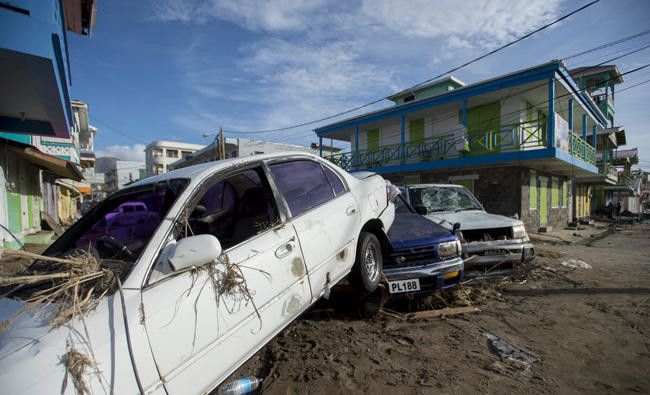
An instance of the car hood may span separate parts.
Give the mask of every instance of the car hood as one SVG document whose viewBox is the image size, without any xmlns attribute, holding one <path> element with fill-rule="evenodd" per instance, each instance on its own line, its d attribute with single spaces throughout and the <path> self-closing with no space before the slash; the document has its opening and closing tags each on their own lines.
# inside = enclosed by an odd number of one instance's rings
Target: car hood
<svg viewBox="0 0 650 395">
<path fill-rule="evenodd" d="M 456 237 L 447 229 L 418 214 L 405 213 L 395 215 L 395 219 L 388 233 L 388 237 L 394 248 L 399 248 L 406 245 L 423 244 L 435 242 L 441 242 L 453 239 Z"/>
<path fill-rule="evenodd" d="M 510 227 L 524 223 L 519 220 L 500 215 L 492 214 L 486 212 L 482 210 L 466 210 L 468 211 L 448 212 L 438 212 L 426 214 L 426 217 L 438 223 L 445 220 L 441 225 L 448 229 L 452 229 L 454 223 L 461 223 L 461 230 L 472 230 Z"/>
<path fill-rule="evenodd" d="M 16 318 L 8 327 L 8 329 L 0 333 L 0 359 L 1 361 L 17 351 L 29 346 L 38 344 L 40 339 L 50 331 L 45 314 L 41 315 L 37 315 L 34 311 L 26 311 L 16 317 L 17 312 L 18 313 L 29 304 L 15 300 L 4 298 L 0 300 L 0 321 L 5 322 L 10 322 L 12 318 Z"/>
</svg>

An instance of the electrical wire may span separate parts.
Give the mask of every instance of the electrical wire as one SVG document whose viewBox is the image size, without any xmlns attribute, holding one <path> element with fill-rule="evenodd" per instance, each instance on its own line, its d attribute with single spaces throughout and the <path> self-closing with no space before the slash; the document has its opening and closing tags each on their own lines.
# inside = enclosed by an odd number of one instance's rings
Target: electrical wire
<svg viewBox="0 0 650 395">
<path fill-rule="evenodd" d="M 611 47 L 613 45 L 622 43 L 644 35 L 650 33 L 650 29 L 646 31 L 608 43 L 580 52 L 580 53 L 563 58 L 563 60 L 573 58 L 605 48 Z M 643 44 L 642 48 L 634 47 L 623 51 L 627 51 L 622 55 L 611 58 L 594 66 L 591 66 L 583 71 L 588 71 L 594 68 L 632 54 L 637 53 L 650 47 L 650 44 Z M 297 133 L 293 133 L 285 134 L 282 139 L 276 140 L 277 141 L 287 141 L 297 136 L 306 135 L 307 133 L 312 134 L 311 130 L 307 131 L 300 131 Z M 270 131 L 245 132 L 243 131 L 226 131 L 231 134 L 249 134 L 268 133 L 275 130 Z M 621 51 L 617 51 L 614 53 L 620 53 Z M 530 90 L 538 88 L 534 87 Z M 438 78 L 436 76 L 432 79 Z"/>
<path fill-rule="evenodd" d="M 425 122 L 425 126 L 433 127 L 435 124 L 458 117 L 458 110 L 445 113 L 440 117 L 433 118 L 429 121 Z M 383 128 L 381 135 L 383 139 L 388 140 L 401 136 L 401 126 L 395 126 L 395 127 L 388 129 Z M 509 99 L 525 93 L 532 90 L 537 89 L 546 85 L 546 82 L 544 82 L 513 95 L 506 96 L 503 100 Z M 548 106 L 549 100 L 545 100 L 540 102 L 532 104 L 531 105 L 534 110 L 548 110 Z M 482 122 L 475 123 L 471 126 L 478 128 L 485 126 L 488 126 L 496 120 L 494 117 Z M 644 65 L 620 74 L 616 77 L 630 74 L 644 69 L 650 66 L 650 64 Z M 500 118 L 519 115 L 521 110 L 517 110 L 503 114 L 499 114 Z M 572 92 L 571 92 L 554 97 L 554 101 L 566 97 L 573 96 Z M 454 140 L 454 143 L 462 141 L 463 137 L 460 136 Z M 608 82 L 614 78 L 608 78 L 602 82 Z M 578 91 L 583 93 L 587 88 L 583 88 Z M 618 93 L 619 93 L 625 90 L 619 90 Z M 513 121 L 520 121 L 513 118 Z M 398 144 L 399 142 L 394 143 Z M 595 67 L 599 66 L 591 66 Z"/>
</svg>

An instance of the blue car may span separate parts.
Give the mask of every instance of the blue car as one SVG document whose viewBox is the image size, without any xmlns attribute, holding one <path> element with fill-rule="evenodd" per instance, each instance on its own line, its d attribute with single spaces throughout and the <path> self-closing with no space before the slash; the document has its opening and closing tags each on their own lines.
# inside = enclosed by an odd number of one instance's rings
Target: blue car
<svg viewBox="0 0 650 395">
<path fill-rule="evenodd" d="M 462 249 L 459 237 L 455 234 L 456 226 L 451 231 L 417 213 L 402 197 L 398 196 L 395 200 L 396 212 L 394 223 L 387 234 L 393 248 L 390 255 L 383 261 L 383 272 L 388 284 L 388 293 L 397 294 L 429 293 L 437 289 L 443 289 L 457 285 L 464 275 L 464 263 L 462 257 Z"/>
</svg>

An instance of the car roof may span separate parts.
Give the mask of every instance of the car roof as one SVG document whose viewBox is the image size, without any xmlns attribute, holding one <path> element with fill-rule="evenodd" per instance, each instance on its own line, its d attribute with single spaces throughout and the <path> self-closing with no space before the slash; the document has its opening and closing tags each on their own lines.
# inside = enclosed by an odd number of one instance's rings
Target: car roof
<svg viewBox="0 0 650 395">
<path fill-rule="evenodd" d="M 273 159 L 292 158 L 303 158 L 323 160 L 323 158 L 307 152 L 285 151 L 273 153 L 253 155 L 245 157 L 239 157 L 205 163 L 187 167 L 162 174 L 153 176 L 129 185 L 123 189 L 138 187 L 154 183 L 162 182 L 173 179 L 180 179 L 187 178 L 191 180 L 200 180 L 212 173 L 222 170 L 235 167 L 244 166 L 250 163 Z"/>
</svg>

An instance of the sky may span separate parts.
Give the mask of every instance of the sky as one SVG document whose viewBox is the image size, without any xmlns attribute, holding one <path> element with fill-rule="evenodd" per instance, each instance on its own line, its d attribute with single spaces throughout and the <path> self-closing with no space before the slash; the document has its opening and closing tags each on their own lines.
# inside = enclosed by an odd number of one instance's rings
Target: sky
<svg viewBox="0 0 650 395">
<path fill-rule="evenodd" d="M 327 117 L 386 97 L 456 67 L 528 33 L 590 2 L 586 0 L 463 0 L 357 0 L 335 1 L 313 0 L 139 0 L 105 0 L 98 3 L 97 21 L 90 37 L 68 33 L 72 80 L 71 98 L 88 103 L 91 124 L 99 128 L 95 140 L 96 155 L 144 161 L 144 146 L 158 139 L 208 145 L 213 139 L 202 134 L 216 132 L 223 126 L 227 137 L 240 137 L 303 145 L 318 141 L 313 128 L 394 104 L 386 100 L 336 119 L 278 132 L 251 133 L 291 126 Z M 575 15 L 516 44 L 452 73 L 464 83 L 473 83 L 557 59 L 565 59 L 568 68 L 594 65 L 650 44 L 650 34 L 580 56 L 568 58 L 579 53 L 650 29 L 650 0 L 602 0 Z M 626 126 L 627 148 L 639 147 L 640 166 L 650 171 L 649 82 L 635 86 L 650 79 L 650 67 L 624 76 L 625 83 L 616 86 L 615 124 Z M 624 73 L 650 63 L 650 47 L 612 62 Z"/>
</svg>

